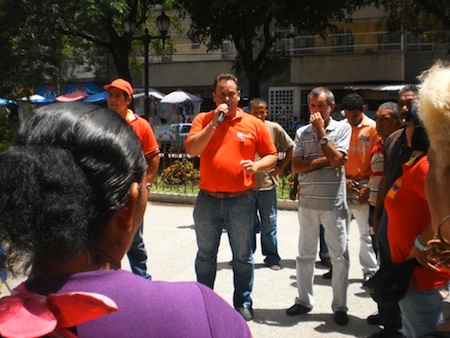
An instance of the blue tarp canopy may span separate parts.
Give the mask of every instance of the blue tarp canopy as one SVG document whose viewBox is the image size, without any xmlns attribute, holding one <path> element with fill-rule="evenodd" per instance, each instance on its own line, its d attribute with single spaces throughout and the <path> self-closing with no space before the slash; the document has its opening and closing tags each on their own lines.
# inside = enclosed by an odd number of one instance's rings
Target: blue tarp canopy
<svg viewBox="0 0 450 338">
<path fill-rule="evenodd" d="M 16 101 L 0 98 L 0 106 L 4 106 L 10 104 L 17 104 L 17 102 Z"/>
<path fill-rule="evenodd" d="M 108 92 L 106 91 L 102 91 L 104 92 L 101 92 L 90 95 L 84 99 L 84 102 L 92 103 L 96 103 L 106 101 L 108 97 Z"/>
</svg>

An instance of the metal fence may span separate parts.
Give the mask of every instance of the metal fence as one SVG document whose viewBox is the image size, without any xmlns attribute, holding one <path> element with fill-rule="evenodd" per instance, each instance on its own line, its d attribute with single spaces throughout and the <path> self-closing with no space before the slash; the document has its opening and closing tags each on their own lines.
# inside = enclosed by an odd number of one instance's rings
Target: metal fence
<svg viewBox="0 0 450 338">
<path fill-rule="evenodd" d="M 158 175 L 153 184 L 153 190 L 157 191 L 178 193 L 185 194 L 197 194 L 199 190 L 199 175 L 200 157 L 191 157 L 179 146 L 177 151 L 167 147 L 160 155 L 160 166 L 158 171 Z M 277 191 L 279 198 L 288 199 L 293 180 L 290 164 L 286 169 L 284 175 L 278 179 L 279 185 Z M 285 156 L 285 152 L 279 152 L 278 156 L 280 160 Z"/>
</svg>

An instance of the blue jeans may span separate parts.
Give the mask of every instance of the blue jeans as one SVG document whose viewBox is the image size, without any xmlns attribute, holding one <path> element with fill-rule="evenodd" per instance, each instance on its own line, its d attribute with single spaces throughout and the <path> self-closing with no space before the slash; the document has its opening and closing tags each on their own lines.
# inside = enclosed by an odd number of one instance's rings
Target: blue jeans
<svg viewBox="0 0 450 338">
<path fill-rule="evenodd" d="M 250 296 L 253 287 L 254 273 L 253 246 L 255 239 L 254 225 L 255 205 L 255 198 L 253 194 L 227 199 L 221 199 L 209 195 L 204 191 L 199 191 L 193 213 L 198 250 L 195 262 L 197 281 L 213 289 L 217 270 L 217 255 L 223 227 L 227 231 L 233 258 L 234 288 L 233 307 L 252 306 L 252 300 Z"/>
<path fill-rule="evenodd" d="M 417 337 L 429 332 L 434 331 L 439 324 L 443 321 L 442 304 L 442 298 L 438 289 L 421 290 L 421 292 L 414 287 L 409 289 L 406 295 L 399 303 L 400 308 L 403 316 L 403 325 L 405 333 L 408 338 Z"/>
<path fill-rule="evenodd" d="M 277 242 L 277 201 L 276 190 L 275 188 L 271 190 L 255 190 L 254 193 L 256 200 L 256 223 L 259 224 L 261 231 L 261 243 L 262 253 L 265 257 L 264 262 L 268 264 L 279 264 L 280 260 L 280 257 L 278 253 Z"/>
<path fill-rule="evenodd" d="M 131 246 L 127 254 L 130 264 L 131 269 L 134 274 L 141 276 L 149 280 L 153 278 L 147 272 L 147 264 L 146 266 L 147 258 L 147 252 L 142 238 L 144 225 L 142 221 L 136 234 L 134 238 Z"/>
</svg>

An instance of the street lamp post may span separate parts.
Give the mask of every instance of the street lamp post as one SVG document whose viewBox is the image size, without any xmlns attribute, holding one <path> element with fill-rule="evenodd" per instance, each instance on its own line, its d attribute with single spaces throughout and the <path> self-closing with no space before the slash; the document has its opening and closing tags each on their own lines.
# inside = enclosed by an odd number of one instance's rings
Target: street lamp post
<svg viewBox="0 0 450 338">
<path fill-rule="evenodd" d="M 137 40 L 142 40 L 144 47 L 144 88 L 145 92 L 144 113 L 147 120 L 149 120 L 149 59 L 148 61 L 149 46 L 150 42 L 155 39 L 161 39 L 164 47 L 166 38 L 168 37 L 167 34 L 170 24 L 170 20 L 168 16 L 163 12 L 156 19 L 158 28 L 160 35 L 156 36 L 150 35 L 147 28 L 145 30 L 145 35 L 137 37 L 133 37 L 132 39 Z M 128 33 L 132 33 L 134 29 L 134 23 L 126 22 L 125 25 L 125 29 Z"/>
</svg>

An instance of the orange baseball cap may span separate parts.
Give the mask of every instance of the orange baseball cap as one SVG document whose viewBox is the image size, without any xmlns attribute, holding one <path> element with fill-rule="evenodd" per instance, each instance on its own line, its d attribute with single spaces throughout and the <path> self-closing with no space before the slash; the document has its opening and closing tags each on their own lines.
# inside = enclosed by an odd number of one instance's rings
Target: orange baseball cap
<svg viewBox="0 0 450 338">
<path fill-rule="evenodd" d="M 111 82 L 111 84 L 107 84 L 103 86 L 104 89 L 108 91 L 111 87 L 117 88 L 123 91 L 128 94 L 129 97 L 132 97 L 133 93 L 133 89 L 130 83 L 127 81 L 121 78 L 117 78 L 117 79 Z"/>
</svg>

